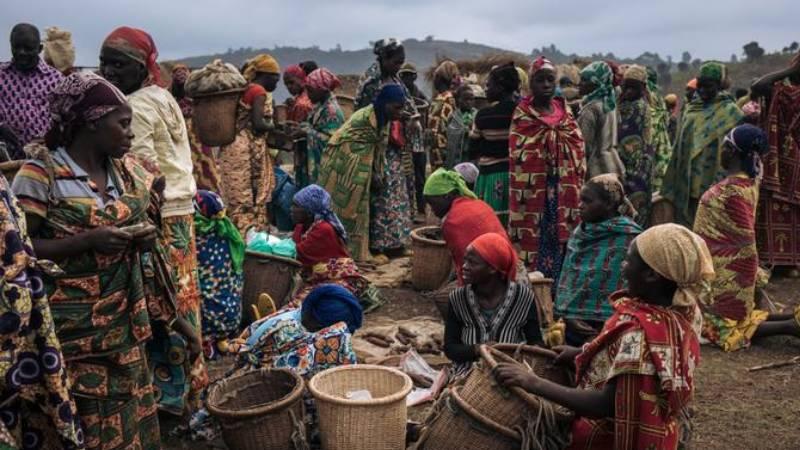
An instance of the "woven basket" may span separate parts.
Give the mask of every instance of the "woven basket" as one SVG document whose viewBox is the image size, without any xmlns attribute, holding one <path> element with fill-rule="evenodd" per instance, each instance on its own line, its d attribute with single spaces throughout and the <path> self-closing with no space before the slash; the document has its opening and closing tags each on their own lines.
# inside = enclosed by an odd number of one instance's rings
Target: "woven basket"
<svg viewBox="0 0 800 450">
<path fill-rule="evenodd" d="M 411 232 L 413 254 L 412 259 L 411 277 L 414 288 L 423 291 L 429 291 L 439 289 L 449 279 L 452 269 L 452 258 L 444 240 L 431 240 L 423 236 L 422 232 L 440 230 L 439 226 L 427 226 L 416 229 Z"/>
<path fill-rule="evenodd" d="M 12 161 L 0 162 L 0 170 L 5 178 L 10 183 L 12 182 L 16 174 L 25 162 L 25 160 L 16 160 Z"/>
<path fill-rule="evenodd" d="M 346 95 L 341 95 L 337 94 L 335 97 L 338 103 L 344 114 L 346 120 L 352 116 L 355 111 L 355 102 L 354 98 Z"/>
<path fill-rule="evenodd" d="M 294 449 L 293 439 L 305 438 L 302 395 L 304 391 L 304 380 L 293 371 L 286 369 L 259 369 L 217 382 L 210 387 L 206 403 L 209 411 L 221 424 L 224 441 L 230 450 L 287 450 Z"/>
<path fill-rule="evenodd" d="M 442 396 L 438 401 L 436 407 L 436 415 L 422 432 L 418 444 L 417 450 L 516 450 L 520 448 L 522 438 L 519 432 L 490 419 L 466 402 L 460 394 L 461 387 L 455 387 Z"/>
<path fill-rule="evenodd" d="M 328 369 L 314 376 L 309 383 L 309 389 L 315 399 L 319 417 L 320 434 L 323 450 L 396 450 L 405 448 L 407 411 L 406 398 L 413 386 L 410 378 L 399 370 L 375 365 L 353 365 Z M 367 389 L 374 399 L 368 400 L 352 400 L 345 398 L 348 392 Z"/>
<path fill-rule="evenodd" d="M 287 302 L 292 292 L 294 275 L 301 269 L 302 265 L 296 260 L 275 255 L 247 250 L 243 265 L 244 281 L 242 297 L 245 324 L 251 323 L 256 319 L 253 314 L 251 305 L 257 305 L 260 293 L 267 293 L 273 300 L 277 309 L 282 308 Z"/>
<path fill-rule="evenodd" d="M 193 123 L 199 139 L 205 145 L 214 147 L 227 145 L 233 142 L 236 136 L 236 129 L 237 109 L 243 89 L 236 89 L 206 94 L 198 94 L 193 97 Z"/>
<path fill-rule="evenodd" d="M 429 294 L 428 297 L 433 301 L 443 320 L 447 321 L 447 317 L 449 310 L 449 296 L 452 291 L 458 288 L 458 281 L 453 281 L 441 288 Z"/>
<path fill-rule="evenodd" d="M 657 195 L 653 199 L 649 225 L 652 226 L 669 223 L 673 223 L 675 219 L 675 215 L 674 206 L 670 200 Z"/>
</svg>

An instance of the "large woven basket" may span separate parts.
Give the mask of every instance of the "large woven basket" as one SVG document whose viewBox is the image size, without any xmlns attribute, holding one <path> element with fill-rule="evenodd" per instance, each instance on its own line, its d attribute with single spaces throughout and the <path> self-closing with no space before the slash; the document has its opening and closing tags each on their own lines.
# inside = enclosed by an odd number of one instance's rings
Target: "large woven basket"
<svg viewBox="0 0 800 450">
<path fill-rule="evenodd" d="M 245 254 L 243 266 L 244 279 L 242 299 L 245 324 L 251 323 L 257 319 L 253 314 L 251 305 L 258 305 L 259 294 L 266 293 L 275 301 L 275 306 L 279 309 L 286 304 L 292 292 L 294 276 L 302 266 L 297 260 L 270 254 L 248 250 Z"/>
<path fill-rule="evenodd" d="M 12 161 L 0 162 L 0 171 L 9 183 L 12 182 L 16 174 L 25 162 L 25 160 L 16 160 Z"/>
<path fill-rule="evenodd" d="M 411 379 L 400 370 L 374 365 L 354 365 L 329 369 L 314 376 L 309 383 L 309 389 L 315 399 L 319 418 L 320 434 L 323 450 L 397 450 L 405 448 L 407 411 L 406 398 L 413 386 Z M 373 397 L 369 400 L 352 400 L 347 398 L 347 393 L 359 390 L 368 390 Z"/>
<path fill-rule="evenodd" d="M 243 89 L 230 90 L 206 94 L 198 94 L 193 97 L 193 123 L 199 139 L 205 145 L 214 147 L 228 145 L 234 141 L 236 134 L 237 109 Z"/>
<path fill-rule="evenodd" d="M 652 226 L 669 223 L 673 223 L 675 219 L 675 211 L 674 206 L 671 201 L 656 194 L 653 199 L 650 217 L 649 225 Z"/>
<path fill-rule="evenodd" d="M 355 102 L 354 98 L 346 95 L 337 94 L 335 97 L 338 103 L 344 114 L 345 119 L 349 119 L 355 111 Z"/>
<path fill-rule="evenodd" d="M 447 316 L 449 311 L 449 296 L 452 291 L 458 288 L 458 281 L 453 281 L 441 288 L 429 294 L 428 297 L 433 301 L 443 320 L 447 320 Z"/>
<path fill-rule="evenodd" d="M 294 442 L 303 442 L 305 438 L 302 395 L 304 391 L 304 381 L 299 375 L 288 369 L 265 369 L 253 371 L 217 382 L 210 387 L 206 402 L 208 410 L 221 424 L 224 441 L 230 450 L 287 450 L 296 449 Z"/>
<path fill-rule="evenodd" d="M 423 233 L 440 230 L 439 226 L 427 226 L 416 229 L 411 232 L 413 254 L 412 259 L 411 277 L 414 288 L 423 291 L 429 291 L 438 289 L 448 281 L 452 270 L 452 258 L 444 240 L 435 240 L 425 237 Z"/>
</svg>

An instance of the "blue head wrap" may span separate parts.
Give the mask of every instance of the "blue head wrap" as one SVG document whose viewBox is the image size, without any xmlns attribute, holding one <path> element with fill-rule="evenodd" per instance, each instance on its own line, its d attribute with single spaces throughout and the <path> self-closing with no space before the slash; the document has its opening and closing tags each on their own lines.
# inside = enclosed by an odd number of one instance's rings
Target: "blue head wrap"
<svg viewBox="0 0 800 450">
<path fill-rule="evenodd" d="M 224 203 L 221 197 L 217 194 L 211 191 L 205 190 L 198 190 L 194 199 L 195 210 L 207 218 L 213 218 L 218 214 L 225 209 Z"/>
<path fill-rule="evenodd" d="M 768 151 L 768 139 L 766 133 L 759 127 L 749 124 L 743 124 L 732 129 L 724 138 L 724 142 L 729 144 L 741 156 L 744 163 L 744 170 L 751 178 L 755 178 L 759 175 L 760 160 L 760 156 Z"/>
<path fill-rule="evenodd" d="M 347 241 L 347 234 L 343 225 L 331 208 L 331 197 L 328 192 L 318 185 L 313 184 L 304 188 L 296 193 L 293 198 L 294 203 L 303 208 L 314 215 L 314 220 L 323 220 L 331 224 L 336 232 L 343 240 Z"/>
<path fill-rule="evenodd" d="M 405 103 L 405 90 L 398 84 L 392 83 L 384 85 L 379 93 L 373 102 L 373 107 L 376 115 L 379 128 L 383 128 L 388 123 L 388 119 L 386 116 L 386 105 L 389 103 Z"/>
<path fill-rule="evenodd" d="M 363 310 L 357 298 L 348 290 L 338 285 L 330 284 L 323 284 L 311 291 L 302 303 L 302 315 L 310 314 L 318 323 L 324 327 L 330 326 L 338 322 L 345 322 L 351 334 L 361 327 L 363 319 Z"/>
</svg>

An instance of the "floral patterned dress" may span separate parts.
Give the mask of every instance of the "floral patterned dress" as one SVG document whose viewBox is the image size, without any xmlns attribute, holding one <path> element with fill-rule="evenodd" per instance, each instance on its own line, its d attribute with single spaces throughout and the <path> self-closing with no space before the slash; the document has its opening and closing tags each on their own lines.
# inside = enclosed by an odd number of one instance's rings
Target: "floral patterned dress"
<svg viewBox="0 0 800 450">
<path fill-rule="evenodd" d="M 655 150 L 651 143 L 652 123 L 649 106 L 645 97 L 634 101 L 627 101 L 620 103 L 619 108 L 620 123 L 618 128 L 619 150 L 619 155 L 625 167 L 625 180 L 624 184 L 626 193 L 638 213 L 637 222 L 642 226 L 646 226 L 650 215 L 652 192 L 652 181 L 656 155 Z"/>
<path fill-rule="evenodd" d="M 344 114 L 334 95 L 329 95 L 325 101 L 315 105 L 309 117 L 308 124 L 305 164 L 297 168 L 296 181 L 299 188 L 316 183 L 319 175 L 319 168 L 323 154 L 330 138 L 342 125 L 345 121 Z"/>
</svg>

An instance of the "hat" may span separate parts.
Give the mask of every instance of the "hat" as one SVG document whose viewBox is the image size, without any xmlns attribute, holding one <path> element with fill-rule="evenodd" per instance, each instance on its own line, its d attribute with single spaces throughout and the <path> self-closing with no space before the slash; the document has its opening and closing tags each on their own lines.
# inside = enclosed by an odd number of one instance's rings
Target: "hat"
<svg viewBox="0 0 800 450">
<path fill-rule="evenodd" d="M 416 66 L 412 63 L 408 62 L 403 64 L 398 72 L 398 74 L 409 73 L 417 74 L 418 72 Z"/>
</svg>

